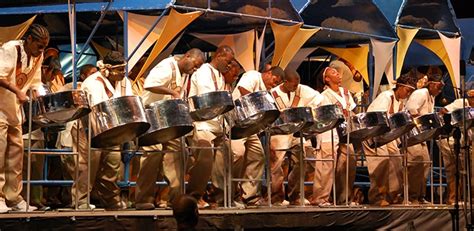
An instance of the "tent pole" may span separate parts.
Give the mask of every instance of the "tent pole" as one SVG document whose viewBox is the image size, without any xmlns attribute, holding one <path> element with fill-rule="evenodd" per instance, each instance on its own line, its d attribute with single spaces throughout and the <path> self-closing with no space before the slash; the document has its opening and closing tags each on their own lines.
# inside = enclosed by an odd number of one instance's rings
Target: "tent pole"
<svg viewBox="0 0 474 231">
<path fill-rule="evenodd" d="M 75 61 L 77 66 L 77 64 L 80 58 L 83 54 L 95 33 L 104 19 L 105 15 L 109 8 L 112 2 L 113 1 L 109 1 L 104 10 L 101 11 L 101 15 L 99 19 L 95 25 L 91 33 L 87 39 L 83 47 L 80 52 Z"/>
<path fill-rule="evenodd" d="M 456 37 L 460 36 L 460 33 L 458 32 L 453 32 L 437 30 L 428 28 L 418 27 L 408 25 L 398 24 L 397 26 L 402 28 L 411 29 L 418 29 L 424 31 L 433 32 L 437 33 L 438 32 L 448 35 L 454 36 Z"/>
</svg>

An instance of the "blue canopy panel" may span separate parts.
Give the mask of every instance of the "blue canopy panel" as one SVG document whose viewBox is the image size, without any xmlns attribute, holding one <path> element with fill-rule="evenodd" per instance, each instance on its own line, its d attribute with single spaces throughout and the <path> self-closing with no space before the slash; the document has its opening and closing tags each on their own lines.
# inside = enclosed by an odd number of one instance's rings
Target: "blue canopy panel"
<svg viewBox="0 0 474 231">
<path fill-rule="evenodd" d="M 63 45 L 57 45 L 60 52 L 61 71 L 65 77 L 66 82 L 71 82 L 72 80 L 71 75 L 72 77 L 72 61 L 71 63 L 72 58 L 71 45 L 67 44 Z M 84 48 L 84 44 L 76 44 L 76 51 L 81 51 L 79 50 L 85 49 L 83 54 L 78 61 L 77 66 L 77 71 L 76 76 L 79 76 L 79 71 L 82 66 L 86 64 L 91 64 L 95 66 L 97 61 L 97 56 L 92 48 L 88 46 Z"/>
<path fill-rule="evenodd" d="M 405 25 L 413 27 L 418 27 L 453 33 L 461 32 L 455 22 L 456 18 L 454 11 L 451 6 L 449 0 L 406 0 L 406 1 L 402 8 L 398 21 L 398 25 Z M 437 32 L 433 31 L 420 30 L 417 34 L 415 38 L 428 39 L 432 39 L 439 38 Z M 445 35 L 449 37 L 453 37 L 453 35 L 447 34 Z"/>
<path fill-rule="evenodd" d="M 354 45 L 369 42 L 369 37 L 375 37 L 379 40 L 383 41 L 396 39 L 397 37 L 391 25 L 383 14 L 375 4 L 370 0 L 315 0 L 308 4 L 300 14 L 306 25 L 316 26 L 344 30 L 344 32 L 327 30 L 325 29 L 317 33 L 307 42 L 306 46 L 329 45 Z"/>
<path fill-rule="evenodd" d="M 68 12 L 67 0 L 46 1 L 28 0 L 3 0 L 0 4 L 0 15 L 34 14 L 43 13 L 64 13 Z M 123 10 L 127 11 L 136 10 L 145 10 L 164 9 L 170 2 L 170 0 L 132 0 L 134 1 L 126 0 L 113 0 L 109 9 L 109 11 L 114 11 Z M 108 1 L 88 0 L 78 0 L 76 4 L 76 12 L 96 12 L 105 9 Z"/>
<path fill-rule="evenodd" d="M 276 21 L 281 20 L 297 22 L 302 22 L 301 17 L 295 9 L 290 0 L 262 0 L 260 1 L 250 0 L 228 1 L 216 0 L 211 0 L 210 10 L 189 25 L 187 30 L 191 32 L 208 33 L 235 33 L 249 30 L 250 29 L 261 28 L 265 25 L 266 21 L 270 17 Z M 185 7 L 204 9 L 208 8 L 208 0 L 177 0 L 175 5 Z M 231 14 L 222 14 L 223 11 L 233 13 Z M 184 11 L 186 10 L 178 7 L 178 10 Z M 271 13 L 268 9 L 271 4 Z"/>
</svg>

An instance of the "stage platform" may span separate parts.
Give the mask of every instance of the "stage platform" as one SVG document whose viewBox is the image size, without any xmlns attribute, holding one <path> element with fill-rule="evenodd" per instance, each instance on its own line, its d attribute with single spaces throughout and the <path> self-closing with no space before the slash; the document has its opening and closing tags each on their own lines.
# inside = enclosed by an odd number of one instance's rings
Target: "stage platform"
<svg viewBox="0 0 474 231">
<path fill-rule="evenodd" d="M 454 208 L 443 206 L 400 206 L 384 207 L 362 206 L 352 207 L 342 206 L 326 208 L 321 208 L 312 206 L 304 207 L 282 207 L 268 207 L 237 209 L 222 208 L 205 210 L 200 210 L 200 220 L 197 230 L 377 230 L 452 230 Z M 0 230 L 112 230 L 175 230 L 176 224 L 172 216 L 172 210 L 160 209 L 145 211 L 138 211 L 130 209 L 121 211 L 106 211 L 102 210 L 82 211 L 71 210 L 24 213 L 14 213 L 0 214 Z M 460 207 L 460 226 L 462 229 L 465 225 L 464 213 Z"/>
</svg>

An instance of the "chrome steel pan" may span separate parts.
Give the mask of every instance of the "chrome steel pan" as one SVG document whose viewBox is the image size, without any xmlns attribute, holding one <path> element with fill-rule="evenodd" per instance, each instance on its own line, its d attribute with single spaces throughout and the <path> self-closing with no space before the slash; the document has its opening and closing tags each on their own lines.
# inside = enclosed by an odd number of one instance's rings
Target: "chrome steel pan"
<svg viewBox="0 0 474 231">
<path fill-rule="evenodd" d="M 367 144 L 372 148 L 379 147 L 384 145 L 400 137 L 408 132 L 415 127 L 415 124 L 412 117 L 408 112 L 403 111 L 399 112 L 390 115 L 388 122 L 389 122 L 390 131 L 386 132 L 379 136 L 373 137 L 366 140 Z"/>
<path fill-rule="evenodd" d="M 204 121 L 212 119 L 233 109 L 234 105 L 231 94 L 227 91 L 215 91 L 206 93 L 189 97 L 188 103 L 190 108 L 190 115 L 193 120 L 198 121 Z"/>
<path fill-rule="evenodd" d="M 474 123 L 474 108 L 470 107 L 466 107 L 464 110 L 463 108 L 457 109 L 451 112 L 451 124 L 458 127 L 464 127 L 463 120 L 463 111 L 465 115 L 465 120 L 466 128 L 468 129 L 473 127 Z"/>
<path fill-rule="evenodd" d="M 145 111 L 140 97 L 136 96 L 123 96 L 105 101 L 93 106 L 90 114 L 92 133 L 92 138 L 91 145 L 94 147 L 109 147 L 121 144 L 132 140 L 138 136 L 144 133 L 149 129 L 150 125 L 147 121 Z"/>
<path fill-rule="evenodd" d="M 84 91 L 80 90 L 69 90 L 45 95 L 37 98 L 39 114 L 43 117 L 51 122 L 56 123 L 66 123 L 70 121 L 75 120 L 83 116 L 88 114 L 91 110 L 88 103 L 87 97 Z"/>
<path fill-rule="evenodd" d="M 439 135 L 440 129 L 442 128 L 443 124 L 442 118 L 436 113 L 429 113 L 431 114 L 426 114 L 418 117 L 414 119 L 416 125 L 413 129 L 408 132 L 407 137 L 407 146 L 410 146 L 418 144 L 434 138 Z"/>
<path fill-rule="evenodd" d="M 370 112 L 360 113 L 356 115 L 351 117 L 350 126 L 349 128 L 347 122 L 342 123 L 337 127 L 337 131 L 339 136 L 340 142 L 346 142 L 347 138 L 347 133 L 349 132 L 351 140 L 357 140 L 361 141 L 366 140 L 373 137 L 378 136 L 388 131 L 389 127 L 387 117 L 385 112 L 377 111 L 375 112 Z"/>
<path fill-rule="evenodd" d="M 139 146 L 147 146 L 166 142 L 185 135 L 193 130 L 193 121 L 189 114 L 189 107 L 187 103 L 180 99 L 172 99 L 168 100 L 163 100 L 152 103 L 145 109 L 146 113 L 147 119 L 151 126 L 146 133 L 139 137 Z"/>
<path fill-rule="evenodd" d="M 302 130 L 303 133 L 306 134 L 323 133 L 330 130 L 334 128 L 341 123 L 344 122 L 344 116 L 341 109 L 336 105 L 326 105 L 313 109 L 314 120 L 314 124 L 311 126 Z"/>
<path fill-rule="evenodd" d="M 270 129 L 270 133 L 274 135 L 292 134 L 299 131 L 305 127 L 308 127 L 314 124 L 314 120 L 312 110 L 310 107 L 298 107 L 294 108 L 288 108 L 281 111 L 279 118 L 273 123 Z"/>
<path fill-rule="evenodd" d="M 231 128 L 231 139 L 240 139 L 258 133 L 266 128 L 277 119 L 280 113 L 275 103 L 274 99 L 268 91 L 258 91 L 245 95 L 240 98 L 235 100 L 235 108 L 224 115 Z"/>
</svg>

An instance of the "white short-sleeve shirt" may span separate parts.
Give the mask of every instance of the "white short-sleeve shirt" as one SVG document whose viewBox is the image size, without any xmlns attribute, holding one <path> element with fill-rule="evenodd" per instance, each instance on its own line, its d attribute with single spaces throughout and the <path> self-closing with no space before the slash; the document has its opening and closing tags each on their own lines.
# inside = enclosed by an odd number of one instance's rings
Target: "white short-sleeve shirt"
<svg viewBox="0 0 474 231">
<path fill-rule="evenodd" d="M 189 97 L 215 91 L 223 91 L 225 88 L 225 84 L 224 79 L 221 73 L 211 65 L 209 63 L 205 63 L 197 70 L 193 74 L 191 78 L 191 85 L 189 95 Z M 194 122 L 195 128 L 197 130 L 204 130 L 218 133 L 222 132 L 222 128 L 220 120 L 220 116 L 219 116 L 211 120 L 205 121 Z M 214 84 L 213 75 L 215 76 L 216 81 Z"/>
<path fill-rule="evenodd" d="M 28 89 L 37 87 L 41 85 L 41 67 L 44 55 L 34 58 L 33 57 L 28 61 L 27 55 L 24 49 L 24 40 L 12 40 L 0 46 L 0 79 L 6 80 L 12 84 L 16 84 L 16 69 L 18 53 L 16 48 L 17 44 L 20 48 L 21 57 L 20 58 L 22 65 L 21 72 L 27 74 L 28 78 L 25 84 L 20 90 L 25 93 L 26 93 Z M 23 119 L 21 106 L 15 94 L 9 90 L 2 87 L 0 90 L 0 97 L 3 105 L 0 108 L 0 121 L 15 126 L 21 124 Z"/>
<path fill-rule="evenodd" d="M 351 111 L 356 107 L 356 105 L 350 92 L 341 87 L 339 87 L 339 92 L 335 92 L 335 91 L 329 88 L 328 88 L 321 93 L 324 97 L 323 101 L 320 105 L 331 105 L 339 103 L 342 107 L 344 109 Z M 331 131 L 327 131 L 327 132 L 321 134 L 320 137 L 322 142 L 331 142 Z M 333 129 L 333 136 L 335 143 L 339 142 L 336 129 Z M 349 98 L 349 102 L 347 102 L 346 98 Z M 346 96 L 346 91 L 347 93 L 348 96 Z"/>
<path fill-rule="evenodd" d="M 262 74 L 259 72 L 254 70 L 250 70 L 243 74 L 236 86 L 232 94 L 234 100 L 240 98 L 241 94 L 238 88 L 240 87 L 250 92 L 255 92 L 259 91 L 266 90 L 265 84 L 264 83 L 262 79 Z"/>
<path fill-rule="evenodd" d="M 392 90 L 386 90 L 388 91 L 384 91 L 378 95 L 374 101 L 370 104 L 367 110 L 367 112 L 379 111 L 383 111 L 387 112 L 387 116 L 388 115 L 393 104 L 393 112 L 397 112 L 402 110 L 404 109 L 399 107 L 402 106 L 401 101 L 397 100 L 395 96 L 394 95 L 394 91 Z"/>
<path fill-rule="evenodd" d="M 294 92 L 290 92 L 289 94 L 285 93 L 281 90 L 281 84 L 271 90 L 272 95 L 277 94 L 281 100 L 279 104 L 279 100 L 275 99 L 280 110 L 282 110 L 286 108 L 290 108 L 292 104 L 298 90 L 300 94 L 300 99 L 296 107 L 310 107 L 314 108 L 318 106 L 324 99 L 322 95 L 317 91 L 308 86 L 301 84 L 299 84 L 297 88 Z"/>
<path fill-rule="evenodd" d="M 172 77 L 173 75 L 173 71 L 172 64 L 174 67 L 176 86 L 183 88 L 185 80 L 185 75 L 182 76 L 178 67 L 178 63 L 174 57 L 170 57 L 163 60 L 152 69 L 146 78 L 144 84 L 144 90 L 141 96 L 145 105 L 148 105 L 156 101 L 168 99 L 172 99 L 170 95 L 153 93 L 153 92 L 146 90 L 147 88 L 158 87 L 162 87 L 171 88 Z"/>
<path fill-rule="evenodd" d="M 128 78 L 124 78 L 125 84 L 124 88 L 125 92 L 125 95 L 122 95 L 122 81 L 117 81 L 114 88 L 107 78 L 103 77 L 100 71 L 99 71 L 87 77 L 81 85 L 81 89 L 85 91 L 89 96 L 89 103 L 91 107 L 102 102 L 110 99 L 107 93 L 106 88 L 114 94 L 111 98 L 116 98 L 116 97 L 133 95 L 131 84 L 130 80 Z"/>
<path fill-rule="evenodd" d="M 407 101 L 406 105 L 406 109 L 413 115 L 418 115 L 418 116 L 427 114 L 435 112 L 434 111 L 434 97 L 430 95 L 428 89 L 426 88 L 422 88 L 416 90 L 412 93 Z"/>
</svg>

